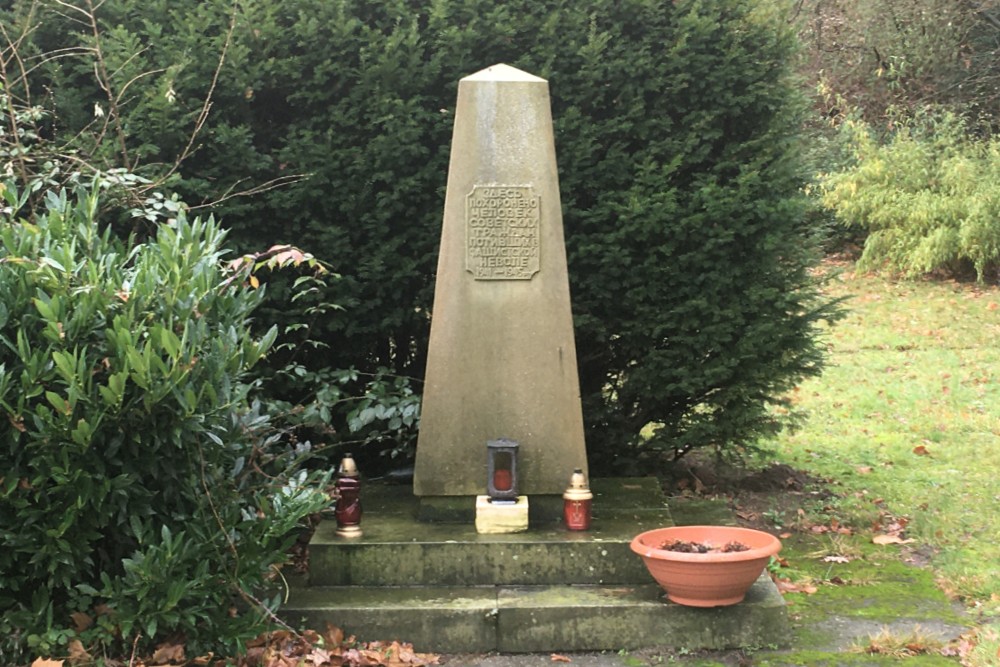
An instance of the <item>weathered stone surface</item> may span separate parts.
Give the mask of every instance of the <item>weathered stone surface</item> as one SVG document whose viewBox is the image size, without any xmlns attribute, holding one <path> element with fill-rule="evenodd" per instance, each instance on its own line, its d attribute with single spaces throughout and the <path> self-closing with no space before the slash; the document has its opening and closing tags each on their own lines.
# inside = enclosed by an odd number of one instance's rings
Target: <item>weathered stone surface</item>
<svg viewBox="0 0 1000 667">
<path fill-rule="evenodd" d="M 573 469 L 587 467 L 548 87 L 547 81 L 505 65 L 495 65 L 460 81 L 446 198 L 413 490 L 419 496 L 480 495 L 486 489 L 486 441 L 506 437 L 519 442 L 519 493 L 560 495 Z"/>
<path fill-rule="evenodd" d="M 365 641 L 393 639 L 413 643 L 419 651 L 484 652 L 496 650 L 497 641 L 497 596 L 495 587 L 422 588 L 327 588 L 296 589 L 288 604 L 282 609 L 282 617 L 297 627 L 323 628 L 329 622 Z"/>
<path fill-rule="evenodd" d="M 657 645 L 697 649 L 720 649 L 744 646 L 779 645 L 787 641 L 787 610 L 781 595 L 765 573 L 751 588 L 744 602 L 728 607 L 701 609 L 687 607 L 664 601 L 662 590 L 656 585 L 610 587 L 592 586 L 578 587 L 530 587 L 501 589 L 498 594 L 499 621 L 497 650 L 504 652 L 554 651 L 570 647 L 574 650 L 606 650 L 629 649 Z"/>
<path fill-rule="evenodd" d="M 399 518 L 386 518 L 366 525 L 364 536 L 356 540 L 337 539 L 328 521 L 320 525 L 310 545 L 310 583 L 314 586 L 357 586 L 530 584 L 585 583 L 645 583 L 652 581 L 640 558 L 631 552 L 628 545 L 637 532 L 670 524 L 669 513 L 653 516 L 645 514 L 638 520 L 631 514 L 614 514 L 594 520 L 591 531 L 573 532 L 557 527 L 542 529 L 531 528 L 528 532 L 492 535 L 478 534 L 472 526 L 426 525 Z"/>
<path fill-rule="evenodd" d="M 521 496 L 512 504 L 503 504 L 492 502 L 488 496 L 482 495 L 476 497 L 476 516 L 475 523 L 477 534 L 504 534 L 522 532 L 528 530 L 528 515 L 529 505 L 527 496 Z"/>
<path fill-rule="evenodd" d="M 334 521 L 321 522 L 310 543 L 310 583 L 315 586 L 481 585 L 587 583 L 647 583 L 651 580 L 641 560 L 630 551 L 628 544 L 638 532 L 674 524 L 656 478 L 592 479 L 595 507 L 591 531 L 572 532 L 555 523 L 536 523 L 531 514 L 528 532 L 496 535 L 477 534 L 470 518 L 464 525 L 425 523 L 415 520 L 416 509 L 408 490 L 397 486 L 368 485 L 365 497 L 364 535 L 355 541 L 336 537 Z M 472 509 L 472 498 L 451 497 L 451 501 Z M 529 499 L 532 512 L 539 496 Z"/>
<path fill-rule="evenodd" d="M 785 644 L 788 636 L 787 613 L 783 600 L 771 581 L 765 575 L 754 585 L 743 604 L 714 609 L 689 608 L 664 601 L 658 585 L 595 586 L 584 585 L 564 586 L 426 588 L 422 587 L 325 589 L 296 590 L 282 614 L 291 621 L 306 619 L 311 627 L 323 627 L 326 620 L 364 638 L 389 637 L 413 643 L 420 651 L 458 652 L 483 651 L 518 652 L 612 650 L 658 646 L 693 649 Z"/>
<path fill-rule="evenodd" d="M 775 586 L 765 577 L 757 582 L 743 604 L 716 610 L 686 608 L 666 601 L 639 558 L 627 546 L 636 533 L 673 523 L 656 479 L 592 479 L 595 509 L 591 531 L 575 532 L 551 524 L 514 534 L 480 535 L 472 525 L 430 524 L 417 521 L 412 495 L 398 487 L 367 486 L 364 535 L 356 541 L 336 538 L 334 521 L 321 522 L 310 544 L 310 587 L 293 584 L 291 599 L 281 612 L 288 620 L 322 628 L 327 620 L 364 639 L 390 638 L 413 642 L 419 650 L 449 652 L 603 650 L 660 646 L 691 648 L 782 644 L 788 635 L 787 613 Z"/>
</svg>

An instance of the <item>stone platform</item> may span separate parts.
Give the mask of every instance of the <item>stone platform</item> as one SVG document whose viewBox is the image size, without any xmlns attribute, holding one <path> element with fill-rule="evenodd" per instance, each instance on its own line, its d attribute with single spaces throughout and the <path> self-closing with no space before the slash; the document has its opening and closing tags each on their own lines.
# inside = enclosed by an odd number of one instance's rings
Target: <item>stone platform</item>
<svg viewBox="0 0 1000 667">
<path fill-rule="evenodd" d="M 320 628 L 327 620 L 364 640 L 398 640 L 412 642 L 417 650 L 441 652 L 530 652 L 633 649 L 660 645 L 688 649 L 780 645 L 787 640 L 787 616 L 784 601 L 765 573 L 742 604 L 724 608 L 694 609 L 667 602 L 628 543 L 641 531 L 675 523 L 653 478 L 635 479 L 594 480 L 594 518 L 591 531 L 576 533 L 554 524 L 516 534 L 481 535 L 470 525 L 423 523 L 416 519 L 417 505 L 408 487 L 366 487 L 364 497 L 363 537 L 351 540 L 335 537 L 333 521 L 321 523 L 310 545 L 310 574 L 307 586 L 294 589 L 281 614 L 290 622 Z"/>
</svg>

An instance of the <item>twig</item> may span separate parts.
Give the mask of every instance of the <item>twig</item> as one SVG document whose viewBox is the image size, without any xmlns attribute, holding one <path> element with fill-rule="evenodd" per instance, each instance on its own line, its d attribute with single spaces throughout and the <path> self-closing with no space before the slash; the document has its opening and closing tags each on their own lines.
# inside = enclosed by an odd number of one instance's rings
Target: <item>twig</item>
<svg viewBox="0 0 1000 667">
<path fill-rule="evenodd" d="M 234 0 L 229 24 L 212 80 L 193 130 L 185 147 L 168 172 L 159 179 L 157 183 L 146 188 L 147 190 L 160 185 L 176 172 L 194 149 L 196 140 L 208 119 L 214 93 L 231 44 L 236 25 L 238 12 L 238 0 Z"/>
<path fill-rule="evenodd" d="M 106 95 L 109 106 L 102 129 L 98 136 L 97 144 L 101 142 L 109 125 L 113 122 L 120 149 L 122 162 L 125 168 L 131 172 L 132 166 L 126 141 L 126 137 L 117 100 L 111 86 L 111 80 L 103 54 L 101 38 L 101 32 L 96 19 L 96 11 L 102 5 L 103 1 L 95 5 L 92 0 L 86 0 L 87 10 L 69 4 L 64 0 L 55 0 L 59 5 L 79 12 L 85 16 L 88 22 L 94 41 L 93 53 L 95 58 L 94 66 L 95 78 Z"/>
<path fill-rule="evenodd" d="M 222 196 L 210 202 L 188 207 L 190 210 L 194 210 L 206 208 L 211 208 L 223 202 L 236 197 L 251 196 L 259 194 L 309 178 L 312 174 L 306 173 L 294 174 L 279 177 L 241 191 L 233 192 L 236 186 L 249 179 L 242 179 L 233 184 Z"/>
<path fill-rule="evenodd" d="M 222 533 L 226 540 L 234 558 L 234 579 L 239 579 L 236 575 L 239 570 L 239 553 L 223 521 L 216 508 L 210 492 L 205 474 L 205 461 L 202 447 L 199 441 L 198 447 L 201 483 L 211 511 Z"/>
<path fill-rule="evenodd" d="M 129 661 L 129 667 L 134 667 L 136 658 L 137 648 L 138 643 L 143 634 L 137 633 L 135 638 L 133 642 L 133 645 Z"/>
</svg>

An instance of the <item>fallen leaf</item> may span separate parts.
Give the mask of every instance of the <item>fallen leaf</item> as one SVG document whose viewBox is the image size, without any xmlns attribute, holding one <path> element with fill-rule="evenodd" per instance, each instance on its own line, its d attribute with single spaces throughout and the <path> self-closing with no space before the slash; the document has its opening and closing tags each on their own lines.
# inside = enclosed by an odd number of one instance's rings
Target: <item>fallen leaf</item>
<svg viewBox="0 0 1000 667">
<path fill-rule="evenodd" d="M 323 634 L 324 644 L 327 648 L 339 647 L 344 641 L 344 634 L 342 629 L 328 622 L 326 624 L 326 630 Z"/>
<path fill-rule="evenodd" d="M 860 466 L 856 467 L 857 474 L 865 475 L 870 474 L 873 470 L 872 466 Z"/>
<path fill-rule="evenodd" d="M 307 661 L 311 661 L 314 666 L 318 666 L 331 662 L 331 656 L 330 652 L 323 649 L 316 648 L 303 657 Z"/>
<path fill-rule="evenodd" d="M 31 663 L 31 667 L 63 667 L 65 660 L 54 660 L 43 658 L 37 658 Z"/>
<path fill-rule="evenodd" d="M 918 445 L 913 448 L 912 452 L 916 455 L 921 456 L 929 456 L 930 454 L 929 450 L 923 445 Z"/>
<path fill-rule="evenodd" d="M 816 586 L 806 583 L 797 584 L 788 579 L 777 578 L 773 578 L 778 590 L 782 593 L 803 593 L 811 595 L 815 593 L 819 590 Z"/>
<path fill-rule="evenodd" d="M 836 563 L 849 563 L 852 561 L 848 558 L 843 556 L 835 555 L 829 555 L 822 559 L 823 562 Z"/>
<path fill-rule="evenodd" d="M 82 632 L 93 626 L 93 619 L 88 614 L 81 612 L 72 612 L 70 615 L 74 625 L 74 629 L 78 632 Z"/>
<path fill-rule="evenodd" d="M 92 657 L 86 650 L 79 639 L 71 639 L 67 645 L 68 657 L 71 664 L 90 662 L 94 659 Z"/>
<path fill-rule="evenodd" d="M 165 643 L 159 645 L 154 652 L 150 660 L 153 663 L 158 665 L 169 664 L 181 664 L 185 662 L 184 646 L 179 644 L 171 644 Z"/>
<path fill-rule="evenodd" d="M 872 542 L 879 545 L 900 544 L 908 544 L 916 541 L 913 539 L 904 539 L 897 535 L 881 534 L 873 537 Z"/>
<path fill-rule="evenodd" d="M 559 662 L 570 663 L 571 659 L 564 655 L 552 653 L 551 656 L 551 662 Z"/>
</svg>

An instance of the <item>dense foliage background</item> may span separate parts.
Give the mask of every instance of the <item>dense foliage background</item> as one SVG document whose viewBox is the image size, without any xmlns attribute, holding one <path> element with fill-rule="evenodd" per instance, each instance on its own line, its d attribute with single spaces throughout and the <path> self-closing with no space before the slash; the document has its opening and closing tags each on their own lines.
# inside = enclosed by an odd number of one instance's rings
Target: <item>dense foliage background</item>
<svg viewBox="0 0 1000 667">
<path fill-rule="evenodd" d="M 813 326 L 831 312 L 817 300 L 806 270 L 813 258 L 798 193 L 805 177 L 797 160 L 795 139 L 803 108 L 786 66 L 794 54 L 795 37 L 777 3 L 752 4 L 728 0 L 594 2 L 571 6 L 532 2 L 386 2 L 297 0 L 283 3 L 113 0 L 91 14 L 44 2 L 15 2 L 14 17 L 38 27 L 26 40 L 34 53 L 101 47 L 46 61 L 31 76 L 32 99 L 55 110 L 45 129 L 89 154 L 92 164 L 124 165 L 151 178 L 163 177 L 186 201 L 210 203 L 244 249 L 292 241 L 331 263 L 340 276 L 324 296 L 344 308 L 311 320 L 311 335 L 331 342 L 327 350 L 310 355 L 309 370 L 353 367 L 422 376 L 457 79 L 499 61 L 551 80 L 583 396 L 592 458 L 616 459 L 644 441 L 639 432 L 650 423 L 658 426 L 651 442 L 678 455 L 695 447 L 742 448 L 779 425 L 769 407 L 801 377 L 818 371 L 820 360 Z M 237 190 L 287 180 L 292 182 L 252 197 L 231 197 Z M 188 157 L 175 170 L 172 166 L 203 120 Z M 109 72 L 104 90 L 93 73 Z M 199 118 L 211 92 L 211 113 Z"/>
</svg>

